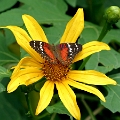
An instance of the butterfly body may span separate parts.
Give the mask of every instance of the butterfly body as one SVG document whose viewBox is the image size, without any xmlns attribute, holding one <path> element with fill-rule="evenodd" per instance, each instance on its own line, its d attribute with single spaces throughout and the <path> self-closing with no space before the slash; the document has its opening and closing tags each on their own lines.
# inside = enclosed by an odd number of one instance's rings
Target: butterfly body
<svg viewBox="0 0 120 120">
<path fill-rule="evenodd" d="M 76 54 L 82 50 L 82 45 L 75 43 L 63 43 L 56 45 L 51 45 L 45 42 L 39 41 L 30 41 L 30 45 L 34 50 L 40 54 L 42 58 L 43 58 L 47 61 L 48 61 L 53 64 L 57 64 L 58 62 L 58 60 L 61 64 L 66 65 L 70 65 Z"/>
</svg>

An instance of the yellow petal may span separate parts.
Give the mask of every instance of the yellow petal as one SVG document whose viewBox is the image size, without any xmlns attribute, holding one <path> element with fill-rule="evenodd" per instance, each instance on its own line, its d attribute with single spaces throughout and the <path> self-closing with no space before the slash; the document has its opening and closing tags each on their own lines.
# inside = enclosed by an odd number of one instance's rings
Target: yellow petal
<svg viewBox="0 0 120 120">
<path fill-rule="evenodd" d="M 23 58 L 22 58 L 18 64 L 17 63 L 17 67 L 16 65 L 15 68 L 12 74 L 11 79 L 18 74 L 19 71 L 21 67 L 23 68 L 26 67 L 24 68 L 29 67 L 35 67 L 36 69 L 36 66 L 39 70 L 42 66 L 42 64 L 41 64 L 32 58 L 30 57 L 25 57 Z"/>
<path fill-rule="evenodd" d="M 36 108 L 36 113 L 35 114 L 37 115 L 45 109 L 49 104 L 53 96 L 54 90 L 54 83 L 51 81 L 46 81 L 43 87 L 41 88 L 40 93 L 40 99 L 38 103 L 37 110 Z"/>
<path fill-rule="evenodd" d="M 13 33 L 16 39 L 18 44 L 25 50 L 27 51 L 25 52 L 28 52 L 31 56 L 37 60 L 37 61 L 42 62 L 43 60 L 39 54 L 32 48 L 31 47 L 29 44 L 29 43 L 31 40 L 31 39 L 28 35 L 25 30 L 21 29 L 20 27 L 14 26 L 8 26 L 3 28 L 7 28 L 10 29 Z"/>
<path fill-rule="evenodd" d="M 86 43 L 84 46 L 83 44 L 82 51 L 77 54 L 73 61 L 74 62 L 78 61 L 85 58 L 90 55 L 94 53 L 98 52 L 102 50 L 110 50 L 110 48 L 106 43 L 95 41 L 91 41 L 93 42 Z"/>
<path fill-rule="evenodd" d="M 70 79 L 66 82 L 68 82 L 68 84 L 74 87 L 88 92 L 93 94 L 97 96 L 103 101 L 105 102 L 105 99 L 103 95 L 99 90 L 94 87 L 87 85 L 86 85 L 82 83 L 75 82 L 74 80 L 70 80 Z"/>
<path fill-rule="evenodd" d="M 23 15 L 22 17 L 26 27 L 33 40 L 36 40 L 46 42 L 48 43 L 48 41 L 43 30 L 36 20 L 32 17 L 29 15 Z"/>
<path fill-rule="evenodd" d="M 42 71 L 38 68 L 32 67 L 27 67 L 24 69 L 19 69 L 19 70 L 16 75 L 14 74 L 15 75 L 10 77 L 13 78 L 18 78 L 16 77 L 21 76 L 25 74 L 32 73 L 38 73 Z M 33 70 L 33 68 L 34 68 L 34 69 Z"/>
<path fill-rule="evenodd" d="M 43 64 L 38 62 L 34 59 L 30 57 L 23 57 L 27 59 L 25 60 L 24 60 L 20 66 L 20 68 L 33 67 L 34 68 L 35 67 L 39 68 L 39 69 L 43 67 Z"/>
<path fill-rule="evenodd" d="M 29 85 L 36 82 L 37 81 L 41 79 L 44 75 L 42 71 L 37 69 L 35 70 L 36 69 L 32 69 L 28 68 L 30 69 L 20 70 L 18 74 L 18 75 L 12 78 L 7 87 L 7 90 L 9 93 L 14 91 L 15 90 L 16 90 L 19 85 Z"/>
<path fill-rule="evenodd" d="M 80 120 L 81 115 L 80 117 L 80 111 L 76 101 L 76 97 L 74 93 L 67 83 L 64 81 L 65 82 L 62 81 L 60 82 L 56 82 L 56 86 L 58 91 L 59 96 L 64 105 L 65 106 L 72 116 L 78 120 Z"/>
<path fill-rule="evenodd" d="M 71 70 L 73 71 L 69 71 L 68 76 L 69 78 L 77 81 L 89 84 L 98 85 L 106 85 L 111 84 L 116 85 L 116 81 L 115 81 L 112 79 L 108 77 L 104 74 L 93 70 L 80 71 L 76 70 Z"/>
<path fill-rule="evenodd" d="M 24 85 L 28 85 L 33 83 L 37 81 L 43 77 L 43 74 L 41 70 L 39 69 L 43 66 L 38 62 L 33 59 L 34 58 L 28 57 L 24 57 L 26 58 L 22 58 L 15 68 L 12 74 L 11 79 L 7 87 L 7 91 L 10 92 L 12 92 L 17 89 L 18 86 L 24 84 Z M 23 69 L 24 67 L 22 66 L 25 66 L 25 69 Z M 23 67 L 21 70 L 21 66 Z"/>
<path fill-rule="evenodd" d="M 68 23 L 65 30 L 63 35 L 60 41 L 60 43 L 72 43 L 76 42 L 76 41 L 78 37 L 81 33 L 84 27 L 84 16 L 83 9 L 81 8 L 79 8 L 74 16 Z"/>
</svg>

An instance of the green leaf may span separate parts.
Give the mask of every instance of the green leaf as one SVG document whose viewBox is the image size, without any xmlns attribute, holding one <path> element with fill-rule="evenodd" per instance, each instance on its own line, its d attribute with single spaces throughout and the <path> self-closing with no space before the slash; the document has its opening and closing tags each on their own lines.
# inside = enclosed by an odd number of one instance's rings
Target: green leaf
<svg viewBox="0 0 120 120">
<path fill-rule="evenodd" d="M 7 69 L 1 66 L 0 67 L 0 79 L 6 77 L 10 77 L 11 76 L 11 72 Z"/>
<path fill-rule="evenodd" d="M 119 29 L 115 30 L 113 29 L 109 31 L 103 39 L 102 41 L 108 43 L 112 41 L 113 40 L 115 40 L 119 42 L 120 36 L 119 37 L 120 33 L 120 30 Z"/>
<path fill-rule="evenodd" d="M 1 83 L 3 82 L 1 82 L 3 78 L 8 77 L 12 76 L 11 75 L 11 72 L 7 69 L 1 66 L 0 67 L 0 83 L 1 81 L 0 86 L 0 93 L 4 91 L 6 91 L 6 87 Z"/>
<path fill-rule="evenodd" d="M 10 8 L 14 5 L 15 5 L 15 2 L 16 4 L 17 0 L 0 0 L 0 12 Z"/>
<path fill-rule="evenodd" d="M 27 9 L 23 9 L 26 10 L 26 14 L 27 14 L 29 10 L 29 14 L 33 16 L 39 23 L 43 24 L 47 23 L 45 24 L 50 24 L 55 22 L 59 22 L 58 23 L 63 21 L 63 22 L 67 19 L 68 21 L 69 17 L 66 15 L 65 14 L 66 10 L 67 12 L 67 7 L 66 3 L 62 0 L 57 1 L 55 0 L 50 0 L 52 1 L 46 0 L 34 0 L 34 3 L 33 0 L 18 0 L 28 6 L 30 7 Z"/>
<path fill-rule="evenodd" d="M 96 53 L 92 55 L 91 56 L 85 67 L 87 68 L 85 69 L 93 69 L 101 72 L 104 73 L 110 72 L 111 70 L 116 69 L 120 67 L 120 61 L 119 63 L 120 57 L 119 53 L 112 49 L 109 51 L 103 51 Z"/>
<path fill-rule="evenodd" d="M 119 110 L 120 106 L 120 73 L 116 73 L 118 74 L 111 75 L 110 77 L 115 80 L 116 80 L 117 84 L 118 85 L 113 86 L 115 85 L 108 85 L 104 88 L 106 88 L 108 92 L 108 95 L 104 98 L 106 98 L 106 102 L 102 102 L 101 100 L 101 104 L 105 106 L 107 108 L 114 113 L 116 112 L 120 112 L 120 108 Z"/>
<path fill-rule="evenodd" d="M 56 16 L 60 16 L 62 12 L 63 13 L 65 13 L 66 10 L 67 12 L 67 6 L 65 2 L 63 1 L 65 0 L 60 0 L 58 1 L 54 0 L 48 1 L 50 0 L 33 0 L 35 1 L 31 0 L 18 0 L 21 2 L 31 7 L 37 10 L 42 10 L 37 12 L 39 12 L 39 17 L 40 15 L 40 13 L 43 12 L 45 13 L 44 17 L 46 14 L 50 16 L 46 16 L 49 18 L 51 15 L 51 17 Z M 55 14 L 57 13 L 61 13 L 60 14 L 60 15 Z M 41 15 L 43 16 L 42 13 Z"/>
<path fill-rule="evenodd" d="M 70 116 L 70 120 L 73 120 L 73 118 L 69 112 L 67 110 L 62 103 L 63 102 L 59 102 L 51 106 L 49 106 L 45 109 L 50 113 L 54 113 L 63 114 L 68 114 L 66 115 Z"/>
<path fill-rule="evenodd" d="M 97 40 L 97 39 L 99 36 L 101 28 L 98 26 L 89 22 L 85 22 L 85 26 L 83 31 L 82 32 L 82 36 L 81 36 L 85 41 L 85 43 L 95 40 Z"/>
<path fill-rule="evenodd" d="M 12 32 L 8 29 L 4 29 L 6 36 L 5 34 L 6 44 L 7 46 L 15 42 L 16 42 L 15 38 Z"/>
<path fill-rule="evenodd" d="M 120 67 L 120 61 L 119 63 L 120 57 L 120 56 L 118 52 L 117 52 L 113 49 L 109 50 L 111 51 L 101 51 L 100 54 L 100 59 L 101 63 L 105 66 L 111 66 L 109 67 L 113 66 L 114 69 L 116 69 Z"/>
<path fill-rule="evenodd" d="M 89 22 L 85 22 L 85 27 L 82 33 L 82 37 L 85 41 L 85 43 L 93 40 L 97 40 L 99 36 L 102 29 L 100 29 L 102 28 L 98 26 Z M 108 32 L 103 39 L 102 42 L 108 43 L 112 41 L 110 40 L 115 40 L 119 42 L 119 38 L 120 30 L 118 29 L 112 29 L 109 31 Z"/>
<path fill-rule="evenodd" d="M 12 53 L 11 53 L 7 47 L 5 38 L 4 38 L 2 34 L 0 34 L 0 65 L 1 65 L 12 62 L 13 63 L 14 62 L 18 62 L 19 61 L 17 57 Z"/>
<path fill-rule="evenodd" d="M 65 2 L 63 1 L 65 0 L 58 0 L 60 1 L 52 0 L 51 1 L 47 0 L 18 0 L 23 3 L 23 6 L 19 7 L 20 8 L 15 8 L 8 11 L 4 12 L 0 14 L 0 26 L 14 25 L 21 26 L 23 25 L 22 16 L 24 14 L 28 14 L 32 16 L 40 23 L 49 23 L 65 21 L 65 19 L 66 19 L 70 18 L 64 13 L 67 11 L 67 6 Z"/>
<path fill-rule="evenodd" d="M 4 91 L 6 91 L 6 89 L 4 85 L 0 83 L 0 93 Z"/>
<path fill-rule="evenodd" d="M 22 16 L 23 14 L 28 13 L 29 13 L 29 11 L 27 12 L 26 10 L 20 9 L 14 8 L 16 9 L 12 9 L 8 11 L 4 12 L 0 14 L 0 26 L 4 26 L 13 25 L 22 26 L 23 25 Z"/>
<path fill-rule="evenodd" d="M 83 40 L 84 38 L 84 43 L 91 42 L 89 41 L 97 40 L 99 36 L 102 29 L 101 27 L 89 22 L 85 22 L 85 26 L 83 32 L 82 31 L 82 36 L 81 36 Z M 112 29 L 109 31 L 108 32 L 103 39 L 102 42 L 109 43 L 112 41 L 110 40 L 115 40 L 119 42 L 119 38 L 120 30 L 118 29 Z"/>
<path fill-rule="evenodd" d="M 12 96 L 7 94 L 7 95 L 6 97 L 4 93 L 1 93 L 0 96 L 0 119 L 3 120 L 25 120 L 25 117 L 24 119 L 22 115 L 24 113 L 22 111 L 24 110 L 17 105 L 16 104 L 18 104 L 15 98 L 16 97 L 10 97 Z M 11 98 L 13 102 L 13 106 L 8 100 Z M 16 106 L 17 108 L 14 107 L 15 104 Z M 20 113 L 21 111 L 22 113 L 21 115 Z M 19 104 L 21 105 L 20 102 Z"/>
<path fill-rule="evenodd" d="M 31 56 L 22 48 L 20 48 L 21 58 L 28 56 Z"/>
<path fill-rule="evenodd" d="M 34 0 L 36 1 L 30 0 L 18 0 L 23 3 L 24 3 L 23 6 L 25 7 L 15 8 L 17 9 L 12 9 L 8 11 L 1 14 L 0 15 L 0 26 L 13 25 L 21 26 L 23 25 L 22 16 L 24 14 L 28 14 L 34 17 L 39 23 L 43 24 L 48 23 L 50 24 L 56 22 L 65 22 L 66 20 L 70 20 L 68 19 L 71 18 L 64 14 L 67 10 L 67 6 L 63 0 L 55 1 L 57 0 L 50 0 L 52 1 L 46 0 Z"/>
<path fill-rule="evenodd" d="M 67 3 L 73 7 L 75 7 L 77 3 L 77 0 L 66 0 Z"/>
</svg>

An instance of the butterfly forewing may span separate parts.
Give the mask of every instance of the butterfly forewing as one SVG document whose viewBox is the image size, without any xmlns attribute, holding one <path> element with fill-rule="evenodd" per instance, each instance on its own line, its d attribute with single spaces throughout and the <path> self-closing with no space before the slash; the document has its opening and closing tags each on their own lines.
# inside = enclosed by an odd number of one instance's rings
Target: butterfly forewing
<svg viewBox="0 0 120 120">
<path fill-rule="evenodd" d="M 55 46 L 52 46 L 51 45 L 45 42 L 37 41 L 30 41 L 30 46 L 37 52 L 42 56 L 40 57 L 42 57 L 46 60 L 51 62 L 52 63 L 56 63 L 56 59 L 52 50 L 53 49 L 51 48 Z"/>
<path fill-rule="evenodd" d="M 56 46 L 58 51 L 59 51 L 59 55 L 60 54 L 58 58 L 61 63 L 65 65 L 69 65 L 73 62 L 72 61 L 76 55 L 77 54 L 82 50 L 82 45 L 81 44 L 73 43 L 62 43 Z"/>
</svg>

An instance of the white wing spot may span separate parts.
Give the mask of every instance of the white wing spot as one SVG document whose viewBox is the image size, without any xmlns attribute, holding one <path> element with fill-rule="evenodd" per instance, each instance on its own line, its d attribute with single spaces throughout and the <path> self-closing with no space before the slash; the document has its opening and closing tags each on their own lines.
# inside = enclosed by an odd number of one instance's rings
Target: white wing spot
<svg viewBox="0 0 120 120">
<path fill-rule="evenodd" d="M 72 49 L 70 44 L 67 44 L 69 49 L 69 52 L 72 53 Z"/>
<path fill-rule="evenodd" d="M 35 44 L 35 42 L 34 40 L 33 47 L 37 46 Z"/>
</svg>

